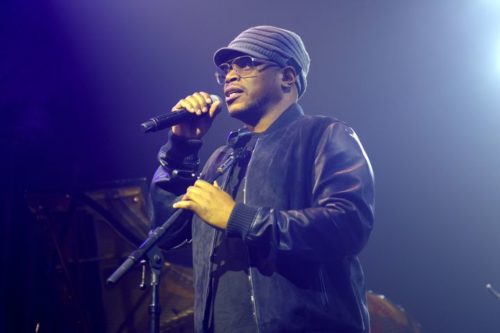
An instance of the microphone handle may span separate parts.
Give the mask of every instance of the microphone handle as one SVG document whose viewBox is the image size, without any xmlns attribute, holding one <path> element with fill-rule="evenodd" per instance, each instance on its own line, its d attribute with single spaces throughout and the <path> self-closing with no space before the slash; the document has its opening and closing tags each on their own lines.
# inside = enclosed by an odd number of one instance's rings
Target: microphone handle
<svg viewBox="0 0 500 333">
<path fill-rule="evenodd" d="M 184 109 L 178 111 L 160 115 L 152 118 L 145 122 L 141 124 L 141 127 L 145 133 L 152 132 L 168 128 L 185 121 L 193 121 L 198 115 L 191 113 Z M 220 101 L 220 97 L 216 95 L 210 95 L 212 103 L 216 101 Z"/>
<path fill-rule="evenodd" d="M 197 117 L 196 114 L 191 113 L 185 110 L 179 110 L 179 111 L 161 115 L 152 118 L 145 122 L 141 124 L 141 127 L 145 133 L 158 131 L 175 125 L 181 122 L 193 120 Z"/>
</svg>

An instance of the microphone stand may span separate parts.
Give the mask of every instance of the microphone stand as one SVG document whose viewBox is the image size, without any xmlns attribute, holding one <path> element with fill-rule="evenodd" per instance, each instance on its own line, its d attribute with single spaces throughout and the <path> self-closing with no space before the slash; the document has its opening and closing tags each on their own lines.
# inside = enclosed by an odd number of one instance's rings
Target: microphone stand
<svg viewBox="0 0 500 333">
<path fill-rule="evenodd" d="M 107 279 L 108 284 L 114 285 L 141 260 L 147 257 L 152 274 L 151 281 L 152 292 L 151 301 L 149 306 L 150 320 L 150 333 L 159 333 L 160 326 L 159 321 L 161 310 L 159 302 L 159 288 L 161 269 L 164 262 L 164 258 L 161 250 L 157 244 L 167 232 L 172 225 L 181 217 L 187 217 L 191 212 L 181 209 L 175 209 L 168 219 L 160 226 L 150 231 L 148 238 L 135 250 L 129 256 Z M 229 146 L 233 148 L 233 152 L 228 156 L 216 170 L 215 175 L 209 179 L 204 179 L 208 182 L 212 183 L 232 167 L 237 160 L 245 156 L 245 146 L 250 138 L 250 132 L 231 132 L 229 138 Z"/>
<path fill-rule="evenodd" d="M 154 246 L 148 253 L 148 258 L 151 271 L 151 302 L 149 306 L 150 322 L 150 332 L 156 333 L 160 332 L 160 316 L 161 312 L 160 297 L 160 280 L 161 270 L 163 266 L 164 261 L 164 257 L 162 251 L 158 246 Z"/>
</svg>

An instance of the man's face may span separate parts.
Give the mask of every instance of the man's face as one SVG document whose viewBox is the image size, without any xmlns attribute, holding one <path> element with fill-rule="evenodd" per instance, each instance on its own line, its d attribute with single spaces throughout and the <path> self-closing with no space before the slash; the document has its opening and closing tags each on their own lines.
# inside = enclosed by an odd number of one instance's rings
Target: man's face
<svg viewBox="0 0 500 333">
<path fill-rule="evenodd" d="M 261 117 L 269 111 L 273 105 L 277 103 L 282 98 L 281 79 L 281 74 L 280 69 L 277 65 L 263 64 L 257 64 L 250 75 L 240 75 L 232 68 L 225 77 L 224 92 L 225 98 L 228 110 L 231 116 L 241 120 L 247 124 L 254 125 L 259 121 Z"/>
</svg>

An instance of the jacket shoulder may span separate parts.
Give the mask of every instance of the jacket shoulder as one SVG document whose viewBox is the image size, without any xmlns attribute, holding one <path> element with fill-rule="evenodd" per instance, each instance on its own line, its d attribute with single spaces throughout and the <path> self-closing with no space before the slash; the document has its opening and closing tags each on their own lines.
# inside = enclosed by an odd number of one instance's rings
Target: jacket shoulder
<svg viewBox="0 0 500 333">
<path fill-rule="evenodd" d="M 321 115 L 305 115 L 299 118 L 292 125 L 293 130 L 298 132 L 302 132 L 304 135 L 316 137 L 318 139 L 322 136 L 327 132 L 334 131 L 342 131 L 351 132 L 352 128 L 348 126 L 345 122 L 333 117 Z"/>
<path fill-rule="evenodd" d="M 321 125 L 319 124 L 326 126 L 326 127 L 332 124 L 337 124 L 341 126 L 348 126 L 345 122 L 338 119 L 334 117 L 323 115 L 309 115 L 307 114 L 300 118 L 299 117 L 300 121 L 301 121 L 305 123 L 309 123 L 313 125 Z"/>
</svg>

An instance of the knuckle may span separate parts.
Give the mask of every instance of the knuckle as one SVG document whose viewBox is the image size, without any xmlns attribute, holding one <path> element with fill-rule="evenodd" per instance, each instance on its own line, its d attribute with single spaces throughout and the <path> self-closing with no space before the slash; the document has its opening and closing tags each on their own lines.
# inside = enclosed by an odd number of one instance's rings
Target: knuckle
<svg viewBox="0 0 500 333">
<path fill-rule="evenodd" d="M 181 106 L 179 107 L 188 108 L 192 105 L 191 104 L 188 100 L 185 99 L 181 101 L 179 105 Z"/>
<path fill-rule="evenodd" d="M 189 96 L 188 95 L 185 99 L 185 100 L 190 102 L 191 103 L 197 99 L 192 95 Z"/>
<path fill-rule="evenodd" d="M 204 98 L 200 93 L 196 93 L 194 96 L 194 97 L 197 101 L 197 102 L 201 103 L 205 103 Z"/>
</svg>

